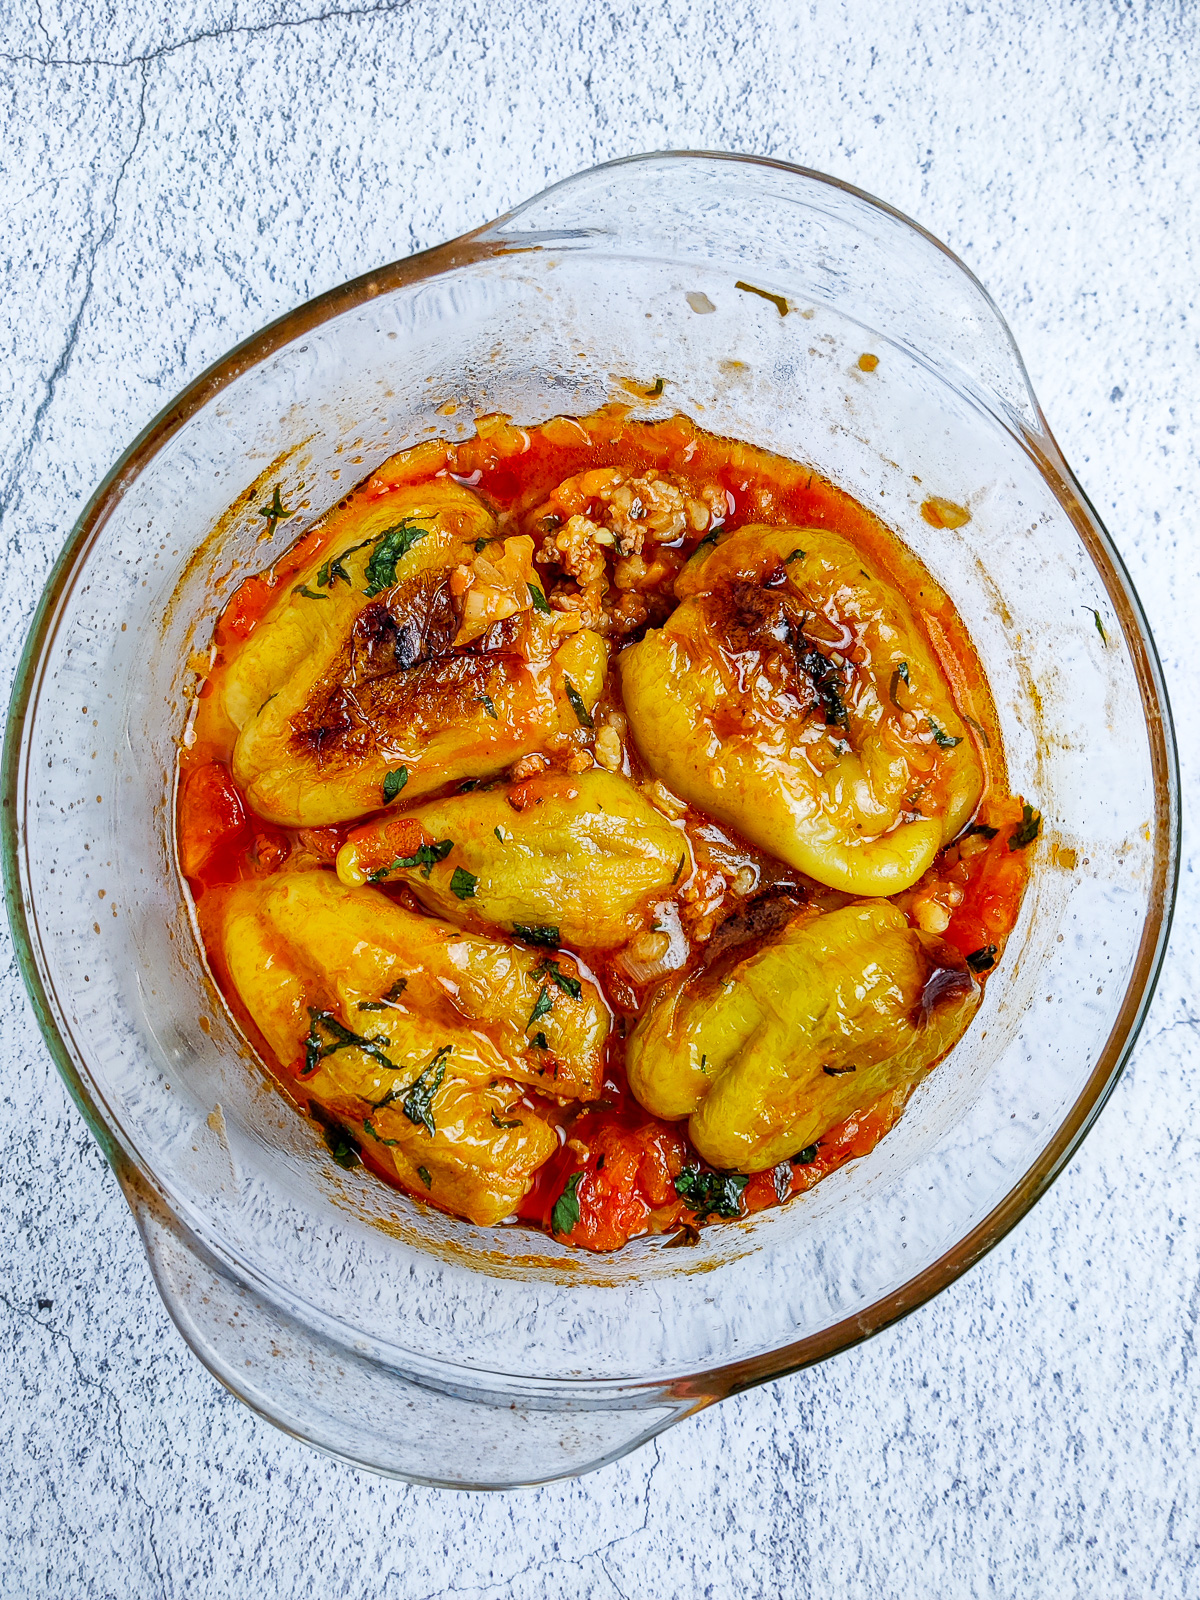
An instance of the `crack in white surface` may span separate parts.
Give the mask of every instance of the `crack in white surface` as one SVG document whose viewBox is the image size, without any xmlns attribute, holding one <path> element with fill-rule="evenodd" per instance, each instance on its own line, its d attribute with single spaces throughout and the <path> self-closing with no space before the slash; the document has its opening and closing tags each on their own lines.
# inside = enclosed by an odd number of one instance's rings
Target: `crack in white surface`
<svg viewBox="0 0 1200 1600">
<path fill-rule="evenodd" d="M 33 451 L 40 438 L 42 425 L 73 355 L 92 296 L 96 266 L 101 253 L 113 237 L 118 220 L 120 191 L 128 170 L 144 134 L 146 122 L 145 106 L 148 69 L 143 65 L 139 70 L 140 81 L 137 108 L 137 121 L 132 144 L 117 168 L 112 187 L 108 219 L 80 257 L 84 274 L 83 291 L 74 314 L 68 324 L 64 342 L 59 355 L 45 378 L 44 392 L 33 414 L 25 440 L 18 450 L 6 485 L 0 493 L 0 525 L 10 512 L 20 491 L 21 482 Z"/>
<path fill-rule="evenodd" d="M 102 67 L 123 70 L 137 65 L 146 66 L 168 56 L 202 43 L 237 36 L 254 36 L 280 30 L 293 30 L 329 21 L 352 20 L 397 13 L 409 8 L 414 0 L 379 0 L 374 4 L 343 8 L 331 8 L 298 18 L 277 18 L 259 23 L 234 23 L 197 32 L 142 53 L 116 58 L 99 56 L 75 57 L 54 55 L 52 43 L 43 22 L 40 0 L 37 1 L 37 25 L 47 41 L 48 53 L 44 57 L 22 52 L 0 53 L 0 60 L 49 68 Z"/>
</svg>

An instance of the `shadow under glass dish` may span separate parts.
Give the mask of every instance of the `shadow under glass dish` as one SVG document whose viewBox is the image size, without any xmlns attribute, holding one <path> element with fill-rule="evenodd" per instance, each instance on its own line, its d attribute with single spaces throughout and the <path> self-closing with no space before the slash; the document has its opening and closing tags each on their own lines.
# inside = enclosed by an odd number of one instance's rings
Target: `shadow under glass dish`
<svg viewBox="0 0 1200 1600">
<path fill-rule="evenodd" d="M 1163 954 L 1177 865 L 1178 791 L 1169 713 L 1150 634 L 1120 561 L 1051 438 L 1005 324 L 968 270 L 917 226 L 869 197 L 811 172 L 748 158 L 682 154 L 639 157 L 580 174 L 467 238 L 368 275 L 284 317 L 198 379 L 134 444 L 89 504 L 52 576 L 25 650 L 6 733 L 6 890 L 24 976 L 52 1053 L 130 1198 L 163 1299 L 195 1352 L 227 1386 L 279 1426 L 350 1462 L 418 1481 L 493 1488 L 572 1474 L 614 1458 L 705 1403 L 843 1350 L 931 1297 L 994 1245 L 1048 1186 L 1096 1115 L 1134 1042 Z M 952 596 L 987 672 L 1006 740 L 1011 782 L 1046 818 L 1021 919 L 975 1023 L 879 1147 L 782 1209 L 705 1231 L 695 1249 L 665 1251 L 657 1238 L 593 1259 L 522 1228 L 477 1229 L 334 1165 L 243 1044 L 207 974 L 171 848 L 175 757 L 193 679 L 186 667 L 240 576 L 259 569 L 381 459 L 420 438 L 470 433 L 476 414 L 503 411 L 519 424 L 587 411 L 661 377 L 665 388 L 637 414 L 687 413 L 704 427 L 811 463 L 899 532 Z M 919 512 L 931 494 L 970 507 L 964 527 L 932 528 Z M 264 540 L 263 506 L 276 482 L 294 517 Z"/>
</svg>

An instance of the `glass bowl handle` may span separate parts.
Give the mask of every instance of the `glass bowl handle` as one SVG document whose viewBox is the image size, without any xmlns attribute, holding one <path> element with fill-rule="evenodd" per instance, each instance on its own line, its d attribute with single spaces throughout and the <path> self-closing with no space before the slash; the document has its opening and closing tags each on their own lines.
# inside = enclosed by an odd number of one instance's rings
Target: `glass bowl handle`
<svg viewBox="0 0 1200 1600">
<path fill-rule="evenodd" d="M 964 263 L 915 221 L 848 184 L 788 163 L 727 154 L 670 152 L 625 158 L 567 179 L 498 219 L 475 237 L 481 242 L 517 249 L 587 250 L 682 260 L 692 258 L 705 271 L 728 265 L 732 292 L 740 276 L 751 275 L 755 286 L 782 296 L 794 312 L 820 301 L 861 324 L 872 337 L 897 343 L 1018 430 L 1046 438 L 1047 430 L 1013 336 L 991 297 Z"/>
<path fill-rule="evenodd" d="M 665 1397 L 659 1392 L 629 1396 L 625 1403 L 531 1396 L 526 1404 L 486 1387 L 486 1373 L 477 1386 L 444 1387 L 379 1359 L 365 1340 L 343 1343 L 292 1317 L 285 1307 L 240 1280 L 205 1248 L 127 1166 L 118 1171 L 163 1301 L 189 1347 L 225 1387 L 276 1426 L 331 1455 L 378 1472 L 436 1486 L 474 1489 L 511 1488 L 572 1476 L 613 1461 L 717 1396 Z"/>
</svg>

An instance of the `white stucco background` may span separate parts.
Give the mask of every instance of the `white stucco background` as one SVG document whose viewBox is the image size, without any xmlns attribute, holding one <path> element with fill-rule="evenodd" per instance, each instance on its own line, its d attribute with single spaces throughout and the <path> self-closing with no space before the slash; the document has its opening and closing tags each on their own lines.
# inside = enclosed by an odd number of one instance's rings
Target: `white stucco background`
<svg viewBox="0 0 1200 1600">
<path fill-rule="evenodd" d="M 1162 649 L 1178 721 L 1186 785 L 1196 785 L 1200 373 L 1195 245 L 1200 194 L 1200 39 L 1191 0 L 411 0 L 406 4 L 295 0 L 27 0 L 0 8 L 4 138 L 0 150 L 0 479 L 6 606 L 0 641 L 4 694 L 44 576 L 82 504 L 119 451 L 174 392 L 236 341 L 295 303 L 371 266 L 457 234 L 578 168 L 638 150 L 685 146 L 746 150 L 814 166 L 865 187 L 922 221 L 976 269 L 1010 320 L 1053 428 L 1132 568 Z M 1200 1425 L 1197 931 L 1200 909 L 1190 838 L 1172 955 L 1140 1047 L 1097 1127 L 1049 1196 L 999 1249 L 942 1297 L 878 1339 L 818 1369 L 723 1404 L 617 1465 L 568 1485 L 496 1497 L 415 1489 L 350 1471 L 277 1434 L 220 1389 L 188 1353 L 157 1300 L 125 1205 L 44 1050 L 6 942 L 0 979 L 0 1229 L 0 1592 L 6 1596 L 221 1597 L 739 1597 L 1183 1596 L 1200 1594 Z"/>
</svg>

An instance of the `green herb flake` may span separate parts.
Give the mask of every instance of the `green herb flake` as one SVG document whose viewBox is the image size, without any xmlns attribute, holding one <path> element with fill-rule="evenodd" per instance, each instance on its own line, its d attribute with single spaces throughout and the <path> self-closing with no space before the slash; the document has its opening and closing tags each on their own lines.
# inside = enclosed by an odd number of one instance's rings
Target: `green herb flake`
<svg viewBox="0 0 1200 1600">
<path fill-rule="evenodd" d="M 953 748 L 962 743 L 962 738 L 953 736 L 945 732 L 931 716 L 927 716 L 927 722 L 933 733 L 935 743 L 942 748 Z"/>
<path fill-rule="evenodd" d="M 395 1072 L 399 1070 L 385 1053 L 384 1047 L 390 1047 L 391 1040 L 381 1035 L 364 1036 L 347 1029 L 330 1011 L 309 1007 L 310 1029 L 305 1041 L 305 1060 L 301 1076 L 310 1076 L 323 1060 L 347 1048 L 357 1048 L 388 1070 Z"/>
<path fill-rule="evenodd" d="M 736 280 L 735 289 L 753 294 L 774 304 L 781 317 L 786 316 L 790 310 L 787 301 L 784 297 L 754 286 L 742 280 Z"/>
<path fill-rule="evenodd" d="M 557 948 L 560 943 L 559 927 L 547 925 L 527 925 L 513 924 L 513 936 L 525 943 L 544 948 Z"/>
<path fill-rule="evenodd" d="M 493 831 L 496 838 L 501 844 L 505 843 L 506 839 L 502 829 L 498 826 L 496 826 Z"/>
<path fill-rule="evenodd" d="M 734 1218 L 740 1214 L 742 1194 L 748 1182 L 748 1177 L 744 1174 L 703 1171 L 693 1165 L 684 1169 L 674 1181 L 676 1192 L 686 1203 L 698 1222 L 714 1215 L 724 1218 Z"/>
<path fill-rule="evenodd" d="M 801 1150 L 791 1159 L 793 1165 L 812 1165 L 817 1161 L 819 1147 L 816 1143 Z"/>
<path fill-rule="evenodd" d="M 562 972 L 558 962 L 547 959 L 534 969 L 534 975 L 544 974 L 565 993 L 575 1000 L 582 999 L 582 985 L 578 979 Z"/>
<path fill-rule="evenodd" d="M 318 570 L 317 579 L 318 586 L 331 588 L 338 580 L 351 587 L 352 581 L 344 563 L 351 555 L 371 544 L 372 540 L 368 539 L 345 550 L 325 562 Z"/>
<path fill-rule="evenodd" d="M 798 546 L 789 556 L 784 559 L 783 565 L 786 566 L 791 564 L 797 560 L 801 560 L 806 559 L 806 551 Z"/>
<path fill-rule="evenodd" d="M 481 537 L 476 540 L 474 544 L 474 552 L 481 553 L 487 546 L 491 542 L 489 538 L 485 537 Z"/>
<path fill-rule="evenodd" d="M 386 1146 L 395 1147 L 400 1141 L 387 1138 L 379 1134 L 371 1122 L 370 1118 L 366 1118 L 363 1123 L 364 1131 L 368 1132 L 376 1141 Z"/>
<path fill-rule="evenodd" d="M 660 396 L 664 392 L 665 380 L 658 375 L 652 388 L 647 391 L 647 398 L 652 398 Z"/>
<path fill-rule="evenodd" d="M 483 707 L 487 715 L 494 720 L 498 720 L 498 714 L 494 702 L 488 693 L 484 690 L 480 690 L 477 696 L 477 700 Z"/>
<path fill-rule="evenodd" d="M 450 1055 L 451 1046 L 444 1046 L 436 1054 L 428 1065 L 413 1082 L 403 1097 L 401 1107 L 406 1117 L 416 1125 L 423 1125 L 432 1138 L 436 1130 L 432 1112 L 432 1102 L 445 1077 L 446 1059 Z"/>
<path fill-rule="evenodd" d="M 477 876 L 460 867 L 455 867 L 450 883 L 451 892 L 460 900 L 474 898 L 478 881 Z"/>
<path fill-rule="evenodd" d="M 534 607 L 539 613 L 550 614 L 551 608 L 541 587 L 532 582 L 528 582 L 527 587 Z"/>
<path fill-rule="evenodd" d="M 1094 608 L 1091 608 L 1096 628 L 1100 636 L 1103 643 L 1107 644 L 1107 635 L 1099 611 Z"/>
<path fill-rule="evenodd" d="M 285 508 L 282 504 L 280 483 L 275 483 L 271 505 L 257 508 L 257 514 L 267 519 L 267 536 L 272 535 L 278 522 L 291 518 L 296 513 Z"/>
<path fill-rule="evenodd" d="M 530 1028 L 538 1021 L 552 1011 L 553 1005 L 553 1000 L 550 994 L 548 985 L 544 984 L 535 1003 L 525 1029 Z"/>
<path fill-rule="evenodd" d="M 310 1104 L 310 1114 L 321 1124 L 323 1141 L 333 1160 L 345 1170 L 351 1170 L 361 1164 L 360 1144 L 347 1129 L 322 1107 Z"/>
<path fill-rule="evenodd" d="M 584 1174 L 582 1170 L 569 1175 L 562 1191 L 552 1210 L 551 1219 L 551 1227 L 554 1234 L 569 1234 L 578 1223 L 580 1216 L 580 1204 L 577 1193 L 579 1183 Z"/>
<path fill-rule="evenodd" d="M 366 587 L 364 593 L 370 599 L 396 584 L 396 564 L 422 539 L 428 536 L 430 530 L 403 521 L 379 535 L 365 569 Z"/>
<path fill-rule="evenodd" d="M 895 669 L 891 678 L 889 693 L 893 704 L 898 709 L 903 709 L 897 697 L 898 686 L 902 681 L 907 687 L 911 687 L 908 666 L 906 662 L 900 662 Z"/>
<path fill-rule="evenodd" d="M 326 594 L 315 591 L 309 588 L 305 585 L 294 586 L 292 592 L 310 600 L 326 600 L 330 597 Z"/>
<path fill-rule="evenodd" d="M 416 1170 L 423 1183 L 427 1190 L 431 1189 L 432 1180 L 428 1169 L 423 1166 L 418 1166 Z"/>
<path fill-rule="evenodd" d="M 535 1048 L 544 1051 L 548 1051 L 549 1047 L 545 1033 L 539 1031 L 534 1037 L 532 1041 Z"/>
<path fill-rule="evenodd" d="M 680 858 L 671 881 L 673 886 L 677 884 L 682 873 L 686 859 L 686 851 Z"/>
<path fill-rule="evenodd" d="M 989 841 L 995 838 L 999 831 L 997 827 L 990 826 L 986 824 L 976 822 L 969 825 L 961 836 L 965 838 L 974 835 L 978 835 Z"/>
<path fill-rule="evenodd" d="M 566 694 L 577 721 L 581 727 L 590 730 L 594 729 L 594 720 L 577 688 L 570 678 L 564 675 L 564 686 Z"/>
<path fill-rule="evenodd" d="M 1008 850 L 1013 851 L 1025 848 L 1037 839 L 1042 825 L 1042 816 L 1029 804 L 1024 802 L 1022 820 L 1015 827 L 1008 841 Z"/>
<path fill-rule="evenodd" d="M 385 774 L 382 787 L 383 799 L 385 804 L 389 804 L 396 799 L 408 782 L 408 768 L 403 765 L 397 768 L 388 770 Z"/>
<path fill-rule="evenodd" d="M 994 944 L 989 944 L 967 955 L 965 959 L 970 969 L 978 975 L 994 967 L 998 947 Z"/>
<path fill-rule="evenodd" d="M 493 1109 L 490 1114 L 493 1126 L 497 1128 L 506 1130 L 522 1128 L 524 1124 L 520 1119 L 514 1120 L 502 1120 L 497 1117 L 496 1113 Z"/>
<path fill-rule="evenodd" d="M 370 875 L 370 881 L 378 881 L 395 871 L 406 868 L 420 868 L 425 879 L 429 879 L 433 866 L 443 861 L 453 848 L 453 841 L 448 839 L 434 844 L 421 844 L 413 855 L 394 859 L 390 865 L 379 869 Z"/>
<path fill-rule="evenodd" d="M 357 1003 L 356 1009 L 361 1012 L 370 1012 L 386 1010 L 392 1007 L 407 986 L 408 978 L 402 977 L 395 981 L 389 989 L 380 999 L 373 1001 L 361 1001 Z"/>
</svg>

